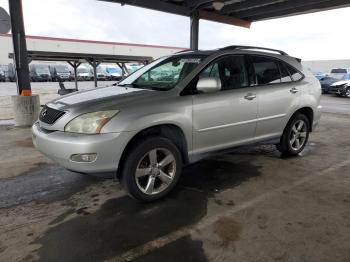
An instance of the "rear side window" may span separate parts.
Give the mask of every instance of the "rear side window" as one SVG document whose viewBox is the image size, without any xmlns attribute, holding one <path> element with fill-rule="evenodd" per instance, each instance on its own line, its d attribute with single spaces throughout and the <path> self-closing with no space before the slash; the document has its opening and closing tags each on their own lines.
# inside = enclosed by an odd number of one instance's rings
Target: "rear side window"
<svg viewBox="0 0 350 262">
<path fill-rule="evenodd" d="M 286 65 L 288 70 L 291 76 L 293 81 L 298 81 L 302 79 L 303 77 L 303 75 L 298 71 L 294 68 L 287 64 Z"/>
<path fill-rule="evenodd" d="M 251 62 L 252 62 L 257 80 L 257 84 L 262 85 L 270 84 L 281 83 L 281 77 L 279 69 L 278 62 L 274 60 L 267 57 L 253 56 L 251 56 Z"/>
<path fill-rule="evenodd" d="M 279 64 L 281 75 L 281 82 L 283 83 L 292 82 L 292 79 L 288 70 L 287 69 L 287 65 L 284 63 L 283 62 L 279 62 Z"/>
</svg>

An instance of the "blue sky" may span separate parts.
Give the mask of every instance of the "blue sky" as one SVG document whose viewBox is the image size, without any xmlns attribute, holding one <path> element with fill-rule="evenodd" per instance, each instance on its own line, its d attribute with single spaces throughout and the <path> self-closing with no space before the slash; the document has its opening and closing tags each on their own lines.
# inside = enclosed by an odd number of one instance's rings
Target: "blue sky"
<svg viewBox="0 0 350 262">
<path fill-rule="evenodd" d="M 26 33 L 32 35 L 74 38 L 94 40 L 166 45 L 184 47 L 189 47 L 189 18 L 127 6 L 93 0 L 23 0 Z M 350 59 L 349 45 L 350 37 L 349 22 L 350 8 L 343 8 L 329 11 L 253 23 L 250 29 L 242 28 L 205 21 L 200 21 L 200 49 L 218 48 L 226 45 L 239 44 L 255 45 L 281 49 L 304 60 L 337 59 Z M 8 8 L 8 0 L 0 0 L 0 6 Z"/>
</svg>

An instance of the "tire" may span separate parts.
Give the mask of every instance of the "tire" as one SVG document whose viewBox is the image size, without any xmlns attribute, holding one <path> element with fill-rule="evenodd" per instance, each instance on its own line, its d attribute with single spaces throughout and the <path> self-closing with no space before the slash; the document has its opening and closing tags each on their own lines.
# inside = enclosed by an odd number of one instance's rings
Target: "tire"
<svg viewBox="0 0 350 262">
<path fill-rule="evenodd" d="M 308 118 L 303 114 L 297 114 L 290 120 L 285 128 L 283 133 L 280 139 L 280 143 L 277 145 L 277 149 L 285 156 L 294 156 L 299 154 L 304 148 L 307 143 L 309 137 L 310 129 L 310 123 Z M 303 124 L 299 130 L 299 123 L 303 123 Z"/>
<path fill-rule="evenodd" d="M 347 88 L 344 93 L 344 96 L 348 98 L 350 98 L 350 87 L 347 87 Z"/>
<path fill-rule="evenodd" d="M 168 194 L 174 187 L 177 183 L 182 170 L 182 162 L 181 153 L 171 140 L 161 137 L 149 137 L 134 144 L 131 149 L 127 151 L 127 155 L 124 162 L 122 164 L 121 184 L 133 198 L 143 202 L 150 202 L 161 198 Z M 162 160 L 166 160 L 163 167 L 161 166 Z"/>
</svg>

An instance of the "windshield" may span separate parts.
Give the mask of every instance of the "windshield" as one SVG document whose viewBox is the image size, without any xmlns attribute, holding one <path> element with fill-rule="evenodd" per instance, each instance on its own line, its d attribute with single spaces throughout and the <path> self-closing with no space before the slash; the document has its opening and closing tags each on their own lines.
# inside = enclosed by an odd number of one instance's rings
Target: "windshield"
<svg viewBox="0 0 350 262">
<path fill-rule="evenodd" d="M 56 72 L 61 73 L 68 73 L 69 71 L 68 67 L 63 65 L 57 65 L 59 66 L 55 66 Z"/>
<path fill-rule="evenodd" d="M 35 69 L 36 73 L 41 74 L 49 74 L 49 69 L 47 65 L 35 65 Z"/>
<path fill-rule="evenodd" d="M 108 67 L 107 70 L 108 73 L 119 73 L 122 71 L 117 69 L 117 68 Z"/>
<path fill-rule="evenodd" d="M 343 78 L 345 74 L 343 73 L 330 73 L 329 76 L 338 80 L 342 80 L 342 78 Z"/>
<path fill-rule="evenodd" d="M 89 73 L 88 69 L 86 68 L 78 68 L 77 71 L 79 73 Z"/>
<path fill-rule="evenodd" d="M 195 69 L 198 65 L 206 56 L 202 55 L 190 55 L 179 55 L 161 58 L 142 68 L 131 75 L 121 82 L 120 81 L 119 85 L 131 85 L 137 88 L 149 89 L 163 91 L 169 90 L 173 88 L 183 79 Z"/>
</svg>

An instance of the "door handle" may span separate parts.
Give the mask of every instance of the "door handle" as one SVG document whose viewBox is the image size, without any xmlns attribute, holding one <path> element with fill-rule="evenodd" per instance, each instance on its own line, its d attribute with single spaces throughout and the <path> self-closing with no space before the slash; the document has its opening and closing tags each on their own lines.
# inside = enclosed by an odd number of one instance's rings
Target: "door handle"
<svg viewBox="0 0 350 262">
<path fill-rule="evenodd" d="M 256 98 L 256 95 L 251 93 L 249 93 L 243 97 L 247 100 L 252 100 Z"/>
<path fill-rule="evenodd" d="M 293 95 L 294 94 L 298 92 L 298 89 L 294 87 L 290 89 L 290 91 Z"/>
</svg>

